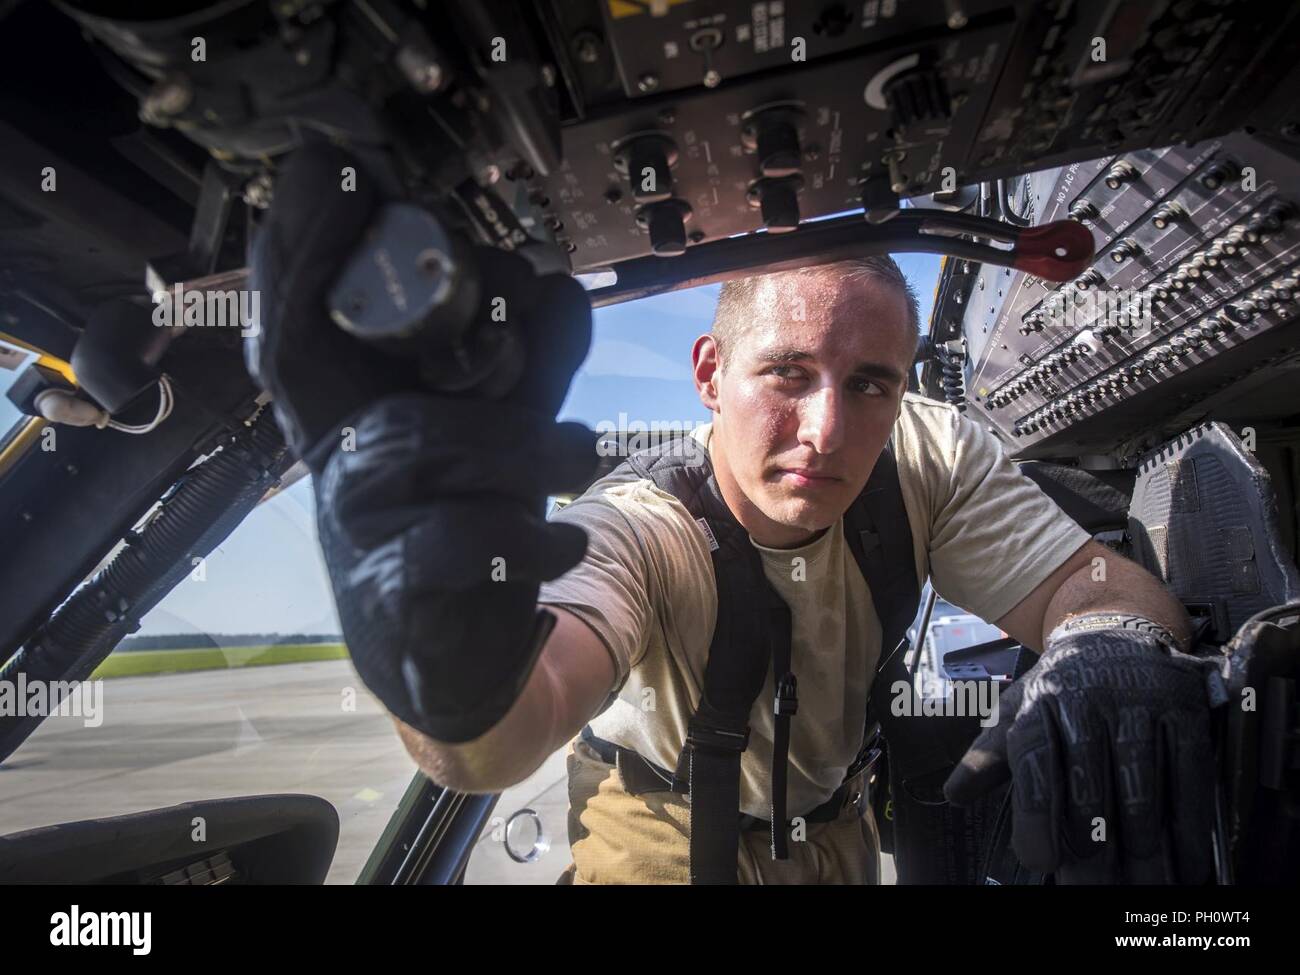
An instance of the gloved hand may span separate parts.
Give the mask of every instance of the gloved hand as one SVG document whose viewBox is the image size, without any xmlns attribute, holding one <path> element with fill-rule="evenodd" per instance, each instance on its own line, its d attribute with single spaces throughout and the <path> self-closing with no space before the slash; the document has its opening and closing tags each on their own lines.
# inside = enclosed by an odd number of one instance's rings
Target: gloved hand
<svg viewBox="0 0 1300 975">
<path fill-rule="evenodd" d="M 1172 638 L 1157 625 L 1137 618 L 1094 614 L 1069 621 L 1052 633 L 1040 661 L 1001 694 L 999 723 L 981 733 L 945 784 L 945 796 L 956 805 L 966 805 L 1008 779 L 1012 782 L 1013 849 L 1025 867 L 1055 874 L 1058 883 L 1204 883 L 1213 868 L 1211 837 L 1216 772 L 1210 720 L 1211 692 L 1223 687 L 1212 661 L 1179 652 Z"/>
<path fill-rule="evenodd" d="M 416 364 L 396 360 L 338 328 L 329 318 L 324 297 L 384 200 L 384 194 L 356 158 L 339 147 L 312 142 L 289 157 L 277 177 L 273 205 L 252 241 L 249 258 L 251 290 L 260 295 L 261 327 L 244 341 L 245 363 L 258 385 L 271 395 L 275 417 L 295 452 L 317 476 L 331 452 L 341 442 L 341 430 L 358 410 L 399 389 L 416 389 Z M 344 167 L 358 169 L 354 189 L 342 190 Z"/>
<path fill-rule="evenodd" d="M 350 654 L 363 681 L 397 718 L 442 742 L 463 742 L 478 737 L 503 717 L 518 696 L 540 650 L 537 595 L 540 582 L 561 576 L 585 554 L 586 536 L 578 527 L 545 521 L 546 497 L 579 485 L 596 470 L 595 433 L 580 424 L 553 420 L 591 343 L 590 307 L 583 288 L 567 275 L 536 276 L 526 259 L 483 246 L 472 249 L 482 291 L 478 321 L 499 321 L 501 309 L 524 343 L 526 363 L 521 380 L 497 400 L 473 394 L 440 395 L 421 389 L 418 366 L 381 353 L 340 330 L 327 316 L 325 294 L 382 199 L 358 166 L 357 192 L 339 192 L 339 168 L 357 162 L 334 148 L 303 149 L 281 172 L 271 213 L 253 250 L 253 283 L 263 289 L 263 327 L 246 350 L 252 373 L 274 397 L 276 415 L 291 443 L 313 470 L 319 533 Z"/>
</svg>

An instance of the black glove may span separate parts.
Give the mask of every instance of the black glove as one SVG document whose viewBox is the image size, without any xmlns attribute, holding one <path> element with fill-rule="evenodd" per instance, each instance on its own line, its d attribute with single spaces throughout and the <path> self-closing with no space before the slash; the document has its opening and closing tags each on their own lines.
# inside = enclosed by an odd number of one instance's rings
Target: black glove
<svg viewBox="0 0 1300 975">
<path fill-rule="evenodd" d="M 1205 883 L 1213 867 L 1211 836 L 1216 772 L 1210 720 L 1211 691 L 1223 687 L 1212 661 L 1179 652 L 1171 636 L 1147 620 L 1098 614 L 1073 619 L 1053 633 L 1040 660 L 1000 696 L 998 723 L 980 734 L 944 786 L 947 798 L 963 806 L 1011 778 L 1014 852 L 1026 867 L 1055 874 L 1059 883 Z"/>
<path fill-rule="evenodd" d="M 329 318 L 324 297 L 385 198 L 355 157 L 336 146 L 312 142 L 287 159 L 276 180 L 274 204 L 253 240 L 250 255 L 250 287 L 261 296 L 261 328 L 244 342 L 245 359 L 251 375 L 271 397 L 274 413 L 291 447 L 316 476 L 341 438 L 340 431 L 358 410 L 399 389 L 416 389 L 416 364 L 395 359 L 339 329 Z M 357 169 L 354 190 L 342 190 L 344 167 Z"/>
<path fill-rule="evenodd" d="M 254 375 L 273 394 L 277 419 L 314 472 L 319 532 L 350 654 L 362 679 L 397 718 L 442 742 L 464 742 L 482 735 L 510 709 L 533 667 L 547 615 L 535 606 L 540 582 L 558 577 L 582 559 L 587 541 L 580 528 L 545 521 L 546 496 L 574 488 L 592 475 L 598 462 L 595 433 L 580 424 L 553 420 L 591 343 L 590 306 L 582 287 L 566 275 L 537 276 L 524 258 L 482 246 L 471 250 L 482 291 L 477 321 L 499 321 L 501 309 L 525 347 L 525 369 L 516 386 L 498 400 L 467 394 L 439 395 L 421 389 L 417 364 L 392 359 L 339 330 L 328 318 L 324 297 L 382 195 L 359 195 L 366 181 L 358 168 L 357 193 L 339 192 L 340 167 L 357 163 L 335 149 L 312 149 L 292 159 L 279 178 L 272 212 L 254 249 L 254 283 L 264 289 L 262 328 L 247 356 Z"/>
</svg>

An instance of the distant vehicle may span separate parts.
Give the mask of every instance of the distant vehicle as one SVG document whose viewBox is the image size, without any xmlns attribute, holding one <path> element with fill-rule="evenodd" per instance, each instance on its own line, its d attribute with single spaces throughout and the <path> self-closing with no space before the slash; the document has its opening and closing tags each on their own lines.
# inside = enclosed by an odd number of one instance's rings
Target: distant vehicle
<svg viewBox="0 0 1300 975">
<path fill-rule="evenodd" d="M 924 639 L 919 650 L 920 661 L 912 661 L 916 691 L 922 697 L 942 696 L 946 694 L 949 681 L 942 670 L 945 656 L 952 652 L 1003 638 L 1008 635 L 996 626 L 940 598 L 936 598 Z M 907 634 L 915 647 L 917 627 L 921 624 L 925 597 L 922 598 L 922 610 Z"/>
</svg>

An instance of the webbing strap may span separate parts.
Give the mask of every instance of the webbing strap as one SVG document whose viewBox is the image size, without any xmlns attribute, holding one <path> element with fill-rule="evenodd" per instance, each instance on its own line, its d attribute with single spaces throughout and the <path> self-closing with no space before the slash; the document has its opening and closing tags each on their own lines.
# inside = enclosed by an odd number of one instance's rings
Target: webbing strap
<svg viewBox="0 0 1300 975">
<path fill-rule="evenodd" d="M 748 744 L 748 717 L 765 681 L 767 662 L 771 657 L 777 688 L 771 803 L 772 857 L 787 858 L 786 799 L 790 721 L 796 706 L 790 655 L 792 615 L 763 573 L 761 557 L 723 499 L 706 452 L 692 453 L 671 442 L 633 454 L 626 463 L 637 473 L 679 499 L 694 518 L 704 520 L 717 543 L 712 553 L 718 608 L 699 707 L 688 723 L 687 738 L 678 761 L 677 776 L 690 785 L 691 821 L 691 883 L 736 884 L 741 756 Z M 845 530 L 853 554 L 866 579 L 885 637 L 881 656 L 902 638 L 919 602 L 919 589 L 913 568 L 912 540 L 891 447 L 885 448 L 863 492 L 846 513 Z"/>
<path fill-rule="evenodd" d="M 898 478 L 897 466 L 891 443 L 880 455 L 864 489 L 845 516 L 845 534 L 856 561 L 866 581 L 882 628 L 881 655 L 877 670 L 882 669 L 890 656 L 906 638 L 906 631 L 915 616 L 920 600 L 920 589 L 914 566 L 913 540 Z"/>
<path fill-rule="evenodd" d="M 706 665 L 700 703 L 690 721 L 677 769 L 678 776 L 689 783 L 691 810 L 691 875 L 693 884 L 735 884 L 737 880 L 741 756 L 748 744 L 750 711 L 765 682 L 772 639 L 771 624 L 764 610 L 770 597 L 759 554 L 725 503 L 706 454 L 692 456 L 667 445 L 632 455 L 629 465 L 681 500 L 694 517 L 706 519 L 718 547 L 712 553 L 719 608 Z"/>
<path fill-rule="evenodd" d="M 778 600 L 768 607 L 773 650 L 772 658 L 774 682 L 774 729 L 771 774 L 770 815 L 772 856 L 774 860 L 788 860 L 787 811 L 788 756 L 791 718 L 797 711 L 797 680 L 791 669 L 792 643 L 792 616 L 787 606 Z"/>
<path fill-rule="evenodd" d="M 913 540 L 899 483 L 896 460 L 891 449 L 886 449 L 880 456 L 861 495 L 845 516 L 846 537 L 870 591 L 882 629 L 880 656 L 867 707 L 862 748 L 855 768 L 872 747 L 878 722 L 884 723 L 892 718 L 888 697 L 892 684 L 908 676 L 903 661 L 907 629 L 915 616 L 920 600 L 920 588 L 914 565 Z M 898 744 L 887 732 L 891 746 Z"/>
<path fill-rule="evenodd" d="M 740 766 L 742 754 L 748 743 L 748 725 L 741 730 L 728 729 L 729 720 L 703 702 L 689 723 L 686 743 L 681 755 L 685 761 L 691 809 L 690 818 L 690 871 L 692 884 L 732 885 L 737 884 L 737 854 L 739 843 Z"/>
</svg>

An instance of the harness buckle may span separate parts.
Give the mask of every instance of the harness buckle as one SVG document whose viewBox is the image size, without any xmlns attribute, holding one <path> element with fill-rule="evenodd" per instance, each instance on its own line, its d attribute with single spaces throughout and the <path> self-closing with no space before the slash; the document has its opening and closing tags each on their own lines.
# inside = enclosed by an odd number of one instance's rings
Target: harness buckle
<svg viewBox="0 0 1300 975">
<path fill-rule="evenodd" d="M 774 714 L 778 716 L 791 716 L 797 713 L 798 708 L 797 687 L 797 680 L 793 673 L 787 672 L 779 682 L 776 688 L 774 704 Z"/>
</svg>

